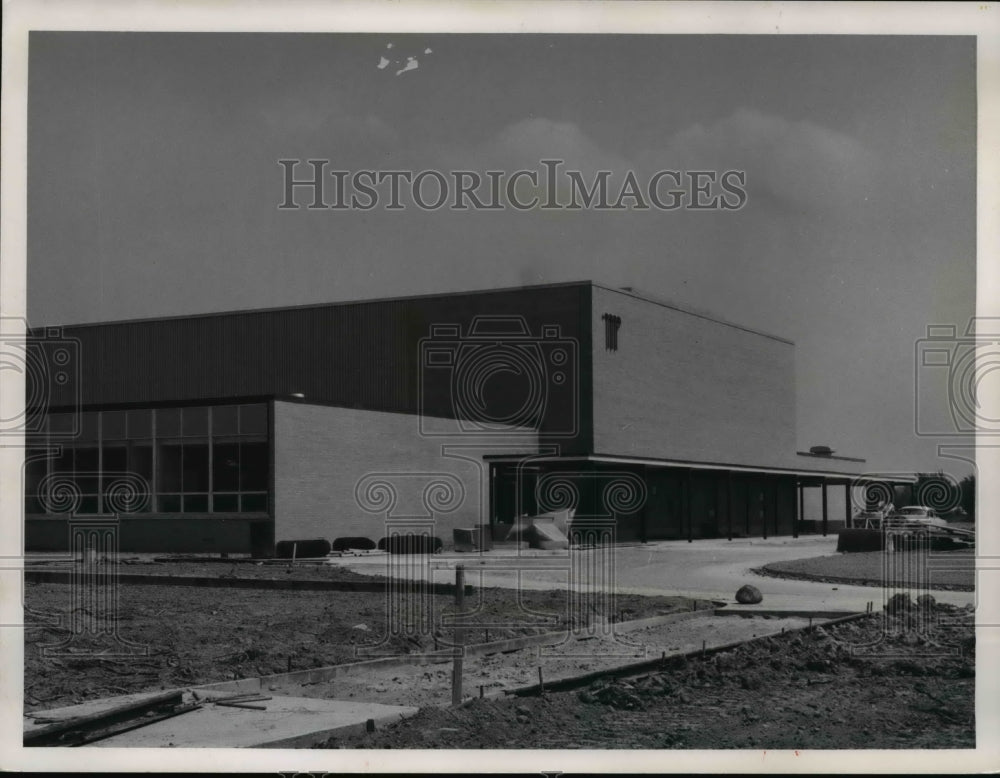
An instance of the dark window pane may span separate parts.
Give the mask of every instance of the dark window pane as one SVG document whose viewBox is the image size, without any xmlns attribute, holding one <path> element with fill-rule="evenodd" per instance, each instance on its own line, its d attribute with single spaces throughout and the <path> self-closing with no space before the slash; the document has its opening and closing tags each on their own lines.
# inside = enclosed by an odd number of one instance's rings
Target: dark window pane
<svg viewBox="0 0 1000 778">
<path fill-rule="evenodd" d="M 36 449 L 28 449 L 25 453 L 25 493 L 29 495 L 33 495 L 38 493 L 38 487 L 42 480 L 47 476 L 49 459 L 41 452 Z"/>
<path fill-rule="evenodd" d="M 73 469 L 73 449 L 68 447 L 63 447 L 61 453 L 53 459 L 50 468 L 50 472 L 66 476 L 71 476 Z"/>
<path fill-rule="evenodd" d="M 239 511 L 238 499 L 238 495 L 234 494 L 215 494 L 213 497 L 213 512 L 232 512 L 234 513 Z"/>
<path fill-rule="evenodd" d="M 127 471 L 127 448 L 124 446 L 104 446 L 103 453 L 102 474 L 121 473 Z"/>
<path fill-rule="evenodd" d="M 214 435 L 234 435 L 238 433 L 238 406 L 216 406 L 212 408 L 212 430 Z"/>
<path fill-rule="evenodd" d="M 239 489 L 239 444 L 218 444 L 213 447 L 213 487 L 215 491 L 235 491 Z"/>
<path fill-rule="evenodd" d="M 76 427 L 76 421 L 74 414 L 62 413 L 49 414 L 49 428 L 51 433 L 59 435 L 61 437 L 65 437 L 73 431 Z"/>
<path fill-rule="evenodd" d="M 89 474 L 96 475 L 99 470 L 99 450 L 95 447 L 87 447 L 74 449 L 74 468 L 77 474 Z"/>
<path fill-rule="evenodd" d="M 127 470 L 140 476 L 151 483 L 153 471 L 152 458 L 152 443 L 145 441 L 131 444 L 129 448 L 129 454 Z"/>
<path fill-rule="evenodd" d="M 128 437 L 133 439 L 138 438 L 152 438 L 152 409 L 137 409 L 127 411 L 127 429 Z"/>
<path fill-rule="evenodd" d="M 92 411 L 82 413 L 80 419 L 81 430 L 80 437 L 83 441 L 90 442 L 96 442 L 98 439 L 98 412 Z"/>
<path fill-rule="evenodd" d="M 25 499 L 25 514 L 43 514 L 45 511 L 42 503 L 38 497 L 29 495 Z"/>
<path fill-rule="evenodd" d="M 241 508 L 242 512 L 267 512 L 267 494 L 243 494 L 241 497 Z"/>
<path fill-rule="evenodd" d="M 77 474 L 74 479 L 80 493 L 86 495 L 95 495 L 99 493 L 99 479 L 97 475 L 86 476 Z"/>
<path fill-rule="evenodd" d="M 101 413 L 102 436 L 102 440 L 119 440 L 126 438 L 126 413 L 123 411 L 105 411 Z"/>
<path fill-rule="evenodd" d="M 267 406 L 264 404 L 240 405 L 240 434 L 244 435 L 249 434 L 267 434 Z"/>
<path fill-rule="evenodd" d="M 183 467 L 184 471 L 183 482 L 183 492 L 207 492 L 209 487 L 209 466 L 208 447 L 207 443 L 203 444 L 184 445 L 183 450 Z"/>
<path fill-rule="evenodd" d="M 185 513 L 204 513 L 208 512 L 208 494 L 199 494 L 197 495 L 185 495 L 183 500 L 184 510 Z"/>
<path fill-rule="evenodd" d="M 157 465 L 158 469 L 157 486 L 158 490 L 162 492 L 182 491 L 182 446 L 173 444 L 160 444 L 157 453 Z"/>
<path fill-rule="evenodd" d="M 183 409 L 183 434 L 186 436 L 203 436 L 208 434 L 208 408 L 204 407 L 188 407 Z"/>
<path fill-rule="evenodd" d="M 177 408 L 162 408 L 156 410 L 156 436 L 160 438 L 181 436 L 181 409 Z"/>
<path fill-rule="evenodd" d="M 96 496 L 85 496 L 80 500 L 80 505 L 77 511 L 78 514 L 94 514 L 98 513 L 98 501 Z"/>
<path fill-rule="evenodd" d="M 266 491 L 268 487 L 268 443 L 242 443 L 240 447 L 240 491 Z"/>
<path fill-rule="evenodd" d="M 117 478 L 105 478 L 103 482 L 103 513 L 129 514 L 150 511 L 150 497 L 149 492 L 130 479 L 119 477 Z"/>
<path fill-rule="evenodd" d="M 150 512 L 153 508 L 154 499 L 149 491 L 148 484 L 140 483 L 131 478 L 119 478 L 115 479 L 105 479 L 103 484 L 104 494 L 103 513 L 129 514 Z"/>
<path fill-rule="evenodd" d="M 181 495 L 171 494 L 164 495 L 162 494 L 157 496 L 157 512 L 166 513 L 181 513 Z"/>
</svg>

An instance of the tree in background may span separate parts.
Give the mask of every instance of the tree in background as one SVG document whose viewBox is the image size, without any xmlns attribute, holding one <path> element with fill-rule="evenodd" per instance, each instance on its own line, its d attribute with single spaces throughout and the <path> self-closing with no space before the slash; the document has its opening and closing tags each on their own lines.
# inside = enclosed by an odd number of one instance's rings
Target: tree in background
<svg viewBox="0 0 1000 778">
<path fill-rule="evenodd" d="M 923 505 L 933 509 L 943 516 L 951 515 L 956 509 L 961 508 L 968 516 L 969 521 L 973 520 L 975 505 L 975 475 L 969 475 L 959 481 L 939 470 L 935 473 L 918 473 L 914 484 L 896 484 L 893 497 L 896 508 L 907 505 Z"/>
<path fill-rule="evenodd" d="M 976 479 L 975 474 L 970 474 L 963 478 L 960 483 L 961 495 L 960 507 L 967 513 L 968 521 L 975 521 L 975 497 Z"/>
</svg>

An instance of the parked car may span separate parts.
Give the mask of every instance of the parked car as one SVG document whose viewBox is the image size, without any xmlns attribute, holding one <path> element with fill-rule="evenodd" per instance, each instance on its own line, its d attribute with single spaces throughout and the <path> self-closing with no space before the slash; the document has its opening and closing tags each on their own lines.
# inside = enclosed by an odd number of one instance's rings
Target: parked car
<svg viewBox="0 0 1000 778">
<path fill-rule="evenodd" d="M 933 509 L 925 506 L 904 506 L 895 511 L 885 518 L 884 523 L 886 527 L 894 529 L 917 529 L 931 527 L 947 527 L 947 521 L 939 516 Z"/>
</svg>

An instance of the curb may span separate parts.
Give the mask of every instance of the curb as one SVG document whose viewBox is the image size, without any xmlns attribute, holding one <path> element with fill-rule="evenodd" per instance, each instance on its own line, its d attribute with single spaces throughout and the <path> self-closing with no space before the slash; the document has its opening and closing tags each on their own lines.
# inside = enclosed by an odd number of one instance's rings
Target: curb
<svg viewBox="0 0 1000 778">
<path fill-rule="evenodd" d="M 232 578 L 201 576 L 157 576 L 127 573 L 118 573 L 114 576 L 119 584 L 162 586 L 176 586 L 311 591 L 341 591 L 386 593 L 389 579 L 377 581 L 343 581 L 279 579 Z M 75 581 L 73 572 L 58 570 L 24 570 L 25 582 L 71 584 Z M 395 582 L 396 591 L 429 591 L 434 594 L 454 595 L 455 587 L 454 583 L 411 581 Z M 472 585 L 466 583 L 465 594 L 471 594 L 475 591 Z"/>
<path fill-rule="evenodd" d="M 746 640 L 713 646 L 621 666 L 551 681 L 510 690 L 504 690 L 505 694 L 517 696 L 534 696 L 542 694 L 546 691 L 565 691 L 584 686 L 602 678 L 624 677 L 644 672 L 667 668 L 673 663 L 688 659 L 702 658 L 753 643 L 776 637 L 774 633 Z M 870 616 L 872 614 L 861 612 L 807 626 L 789 629 L 780 634 L 788 634 L 799 631 L 810 631 L 816 627 L 838 624 Z"/>
</svg>

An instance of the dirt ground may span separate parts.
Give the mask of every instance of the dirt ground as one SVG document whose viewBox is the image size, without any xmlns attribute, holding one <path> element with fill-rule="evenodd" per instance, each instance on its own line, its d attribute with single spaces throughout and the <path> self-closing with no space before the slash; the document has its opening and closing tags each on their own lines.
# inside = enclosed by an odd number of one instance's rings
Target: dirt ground
<svg viewBox="0 0 1000 778">
<path fill-rule="evenodd" d="M 117 637 L 86 640 L 70 630 L 74 619 L 91 618 L 98 612 L 96 602 L 74 599 L 74 588 L 68 584 L 30 583 L 25 584 L 25 709 L 29 711 L 59 707 L 101 697 L 267 675 L 368 659 L 375 650 L 397 654 L 433 650 L 437 641 L 447 642 L 452 630 L 444 618 L 454 609 L 452 596 L 430 595 L 430 617 L 439 635 L 422 638 L 386 637 L 388 604 L 386 594 L 375 592 L 326 592 L 166 586 L 119 586 L 116 625 Z M 567 592 L 559 591 L 515 591 L 483 588 L 466 597 L 469 643 L 561 629 L 576 622 L 567 615 Z M 621 594 L 614 601 L 620 619 L 632 619 L 712 605 L 680 597 L 644 597 Z M 326 569 L 295 568 L 292 573 L 273 573 L 262 567 L 236 565 L 260 575 L 292 576 L 326 574 Z M 209 574 L 220 565 L 189 563 L 211 571 L 193 569 L 186 574 Z M 338 575 L 362 576 L 331 568 Z"/>
<path fill-rule="evenodd" d="M 776 577 L 871 586 L 883 586 L 885 579 L 884 566 L 887 560 L 883 551 L 853 553 L 841 553 L 834 555 L 771 563 L 754 572 Z M 928 589 L 936 590 L 973 591 L 975 582 L 975 552 L 970 550 L 932 552 L 927 562 Z M 898 552 L 892 562 L 896 569 L 915 569 L 915 564 L 906 560 L 910 555 Z"/>
<path fill-rule="evenodd" d="M 483 656 L 469 656 L 463 663 L 464 697 L 494 694 L 537 684 L 540 669 L 545 683 L 655 658 L 668 654 L 699 650 L 703 645 L 718 646 L 806 626 L 809 620 L 801 618 L 749 618 L 709 615 L 620 634 L 602 630 L 566 634 L 566 639 L 556 645 L 536 646 L 513 652 L 498 652 Z M 452 665 L 449 661 L 420 667 L 386 669 L 354 677 L 338 677 L 326 682 L 297 687 L 294 693 L 304 696 L 355 700 L 412 706 L 447 705 L 451 702 Z"/>
<path fill-rule="evenodd" d="M 425 707 L 415 716 L 375 732 L 330 740 L 325 748 L 671 748 L 710 749 L 975 748 L 974 691 L 974 626 L 972 609 L 938 605 L 933 623 L 915 623 L 882 614 L 834 626 L 774 636 L 702 659 L 678 660 L 663 670 L 631 678 L 593 683 L 586 688 L 531 697 L 473 700 L 457 708 Z"/>
<path fill-rule="evenodd" d="M 210 561 L 159 561 L 149 556 L 130 557 L 120 559 L 119 571 L 123 574 L 157 576 L 185 576 L 219 578 L 223 579 L 234 578 L 264 580 L 283 580 L 290 579 L 316 581 L 359 581 L 384 580 L 378 574 L 383 569 L 373 565 L 372 575 L 359 574 L 339 565 L 303 563 L 290 564 L 284 563 L 267 563 L 244 560 L 225 561 L 217 558 Z M 72 562 L 29 563 L 28 569 L 72 569 Z"/>
</svg>

